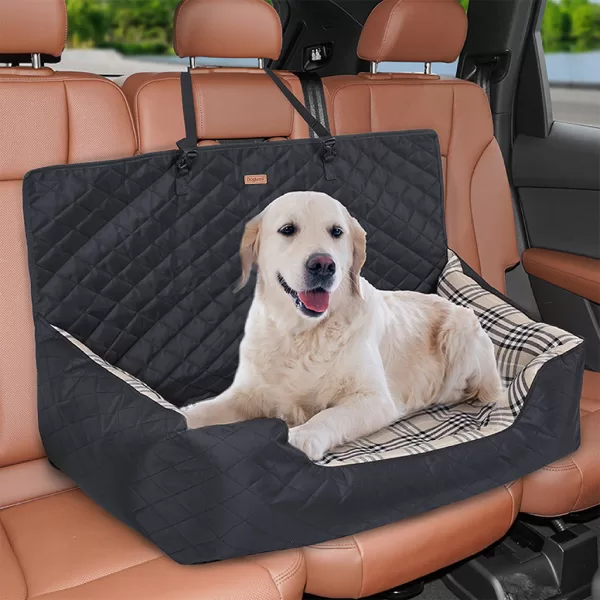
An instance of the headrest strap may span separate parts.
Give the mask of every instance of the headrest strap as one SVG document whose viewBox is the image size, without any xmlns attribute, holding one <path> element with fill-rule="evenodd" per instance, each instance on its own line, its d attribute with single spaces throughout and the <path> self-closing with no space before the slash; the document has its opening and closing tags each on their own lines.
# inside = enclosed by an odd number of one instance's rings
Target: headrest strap
<svg viewBox="0 0 600 600">
<path fill-rule="evenodd" d="M 181 73 L 180 77 L 183 109 L 186 137 L 176 143 L 178 148 L 184 152 L 179 164 L 180 173 L 184 175 L 188 173 L 191 164 L 198 151 L 197 147 L 198 141 L 192 77 L 189 69 Z M 312 115 L 271 69 L 265 68 L 265 72 L 276 85 L 291 105 L 324 144 L 325 149 L 323 157 L 326 179 L 336 179 L 332 164 L 335 158 L 335 139 L 327 128 L 316 117 Z"/>
<path fill-rule="evenodd" d="M 181 73 L 180 77 L 183 111 L 185 127 L 186 137 L 177 142 L 177 146 L 185 153 L 196 152 L 198 143 L 197 130 L 192 78 L 189 69 Z"/>
</svg>

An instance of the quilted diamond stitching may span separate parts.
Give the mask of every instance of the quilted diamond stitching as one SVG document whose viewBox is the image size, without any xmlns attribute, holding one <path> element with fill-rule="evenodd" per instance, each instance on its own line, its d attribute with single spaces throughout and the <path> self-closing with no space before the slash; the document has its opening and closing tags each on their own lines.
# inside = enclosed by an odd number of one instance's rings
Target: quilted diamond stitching
<svg viewBox="0 0 600 600">
<path fill-rule="evenodd" d="M 34 278 L 41 428 L 48 455 L 95 500 L 152 540 L 177 561 L 188 564 L 316 543 L 377 527 L 476 494 L 505 483 L 575 448 L 577 440 L 576 374 L 583 368 L 581 352 L 556 357 L 551 374 L 544 364 L 537 377 L 537 393 L 520 416 L 524 430 L 514 436 L 502 434 L 448 449 L 402 459 L 331 469 L 316 466 L 286 444 L 286 429 L 280 422 L 267 420 L 189 431 L 173 411 L 165 421 L 162 408 L 139 402 L 138 393 L 74 356 L 49 334 L 42 315 L 51 312 L 54 325 L 70 324 L 74 310 L 85 314 L 74 333 L 87 345 L 100 347 L 107 325 L 100 317 L 101 304 L 65 305 L 59 294 L 66 280 L 59 277 L 45 282 L 43 295 Z M 402 287 L 433 291 L 447 255 L 442 230 L 441 189 L 436 198 L 423 192 L 426 186 L 403 187 L 421 195 L 404 199 L 415 205 L 402 219 L 409 222 L 398 231 L 386 231 L 370 241 L 370 261 L 364 274 L 378 287 Z M 271 182 L 280 170 L 283 175 L 275 189 L 243 191 L 225 176 L 214 192 L 236 196 L 224 207 L 217 206 L 210 219 L 230 219 L 234 226 L 219 228 L 219 234 L 241 237 L 241 223 L 277 194 L 294 189 L 319 189 L 337 196 L 353 209 L 372 232 L 382 229 L 393 212 L 377 211 L 356 197 L 358 188 L 343 185 L 358 167 L 357 159 L 340 168 L 340 181 L 325 182 L 317 155 L 297 161 L 298 147 L 284 143 L 263 148 Z M 164 382 L 158 370 L 147 364 L 142 379 L 151 385 L 158 379 L 168 399 L 190 398 L 197 393 L 214 393 L 227 384 L 235 369 L 236 342 L 213 340 L 206 351 L 227 353 L 218 368 L 188 353 L 182 367 Z M 213 264 L 207 265 L 214 288 L 202 291 L 213 332 L 222 327 L 216 315 L 228 311 L 235 327 L 242 327 L 249 295 L 232 300 L 226 289 L 237 276 L 234 248 L 222 248 L 216 240 Z M 34 205 L 25 207 L 34 275 L 43 279 L 37 265 L 36 232 L 55 217 L 41 212 L 44 196 L 57 213 L 75 198 L 71 188 L 64 198 L 37 185 L 40 180 L 54 182 L 60 170 L 34 172 L 26 181 L 26 194 Z M 112 169 L 124 187 L 116 184 L 110 194 L 125 194 L 129 177 L 137 183 L 144 178 L 144 164 L 149 160 L 154 177 L 159 170 L 169 171 L 177 155 L 165 153 L 102 167 L 108 180 Z M 423 158 L 423 148 L 435 158 L 438 149 L 429 134 L 411 134 L 400 154 L 416 165 L 412 177 L 440 166 Z M 374 180 L 368 194 L 386 202 L 387 179 L 376 170 L 363 172 Z M 415 242 L 427 245 L 416 252 L 431 257 L 399 268 Z M 531 413 L 552 413 L 555 429 L 532 425 Z M 128 355 L 129 345 L 116 365 L 131 373 L 128 363 L 142 363 L 141 355 Z M 204 366 L 211 371 L 202 382 L 184 371 Z M 208 163 L 213 182 L 221 176 L 216 160 Z M 95 328 L 93 344 L 86 339 L 87 316 Z M 394 136 L 377 136 L 377 145 L 395 145 Z M 90 166 L 81 168 L 81 177 L 97 177 Z M 170 351 L 176 359 L 185 354 L 169 347 L 159 357 Z M 387 494 L 379 493 L 381 480 L 388 482 Z M 249 172 L 254 172 L 252 158 L 244 156 Z M 117 322 L 109 324 L 115 332 L 122 331 Z M 161 192 L 172 197 L 172 187 Z M 91 201 L 89 195 L 76 201 Z M 138 343 L 148 343 L 141 334 Z"/>
<path fill-rule="evenodd" d="M 182 209 L 183 199 L 175 194 L 174 169 L 175 153 L 133 159 L 100 169 L 73 166 L 61 171 L 41 170 L 30 175 L 25 183 L 30 202 L 35 271 L 39 283 L 36 310 L 62 329 L 69 331 L 103 358 L 139 378 L 176 405 L 217 394 L 230 384 L 237 365 L 237 350 L 252 290 L 248 289 L 235 298 L 231 290 L 238 276 L 237 251 L 244 222 L 279 194 L 295 189 L 317 189 L 329 192 L 345 203 L 372 235 L 364 275 L 379 288 L 432 291 L 446 259 L 437 144 L 436 135 L 427 131 L 338 139 L 337 181 L 325 181 L 318 146 L 286 142 L 263 145 L 258 153 L 254 146 L 227 147 L 199 154 L 188 183 L 189 195 L 198 200 Z M 245 169 L 249 172 L 267 172 L 269 183 L 260 195 L 244 186 L 240 172 Z M 151 287 L 155 281 L 164 281 L 169 294 Z M 135 259 L 135 277 L 128 263 Z M 101 207 L 91 205 L 96 198 Z"/>
</svg>

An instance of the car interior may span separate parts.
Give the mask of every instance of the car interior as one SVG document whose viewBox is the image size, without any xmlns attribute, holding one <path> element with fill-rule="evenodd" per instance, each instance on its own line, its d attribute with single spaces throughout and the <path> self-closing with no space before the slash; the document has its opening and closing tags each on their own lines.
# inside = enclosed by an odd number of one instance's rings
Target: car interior
<svg viewBox="0 0 600 600">
<path fill-rule="evenodd" d="M 174 16 L 174 53 L 190 62 L 200 146 L 224 144 L 231 140 L 284 140 L 310 137 L 307 126 L 261 68 L 271 66 L 301 102 L 305 102 L 300 72 L 318 75 L 324 92 L 329 126 L 334 135 L 424 129 L 437 131 L 442 157 L 448 243 L 480 276 L 534 317 L 585 338 L 586 365 L 581 402 L 581 444 L 575 453 L 507 485 L 393 524 L 318 545 L 195 566 L 178 565 L 149 542 L 100 508 L 46 460 L 37 425 L 35 349 L 26 240 L 23 224 L 22 181 L 28 171 L 45 166 L 109 160 L 175 148 L 175 141 L 186 136 L 178 72 L 137 73 L 129 77 L 53 70 L 65 47 L 68 17 L 64 0 L 0 0 L 0 119 L 0 571 L 0 600 L 190 599 L 223 600 L 334 598 L 453 600 L 592 599 L 592 580 L 599 569 L 600 501 L 600 128 L 554 121 L 540 32 L 545 0 L 470 0 L 467 13 L 453 0 L 276 0 L 182 0 Z M 256 67 L 202 67 L 202 58 L 256 59 Z M 456 77 L 437 75 L 435 65 L 459 60 Z M 402 63 L 423 63 L 422 72 L 402 72 Z"/>
</svg>

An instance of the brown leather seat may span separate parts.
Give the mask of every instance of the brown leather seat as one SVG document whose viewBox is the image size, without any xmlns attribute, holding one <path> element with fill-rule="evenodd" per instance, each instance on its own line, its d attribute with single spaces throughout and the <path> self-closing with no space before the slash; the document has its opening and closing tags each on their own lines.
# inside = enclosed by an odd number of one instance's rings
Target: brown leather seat
<svg viewBox="0 0 600 600">
<path fill-rule="evenodd" d="M 324 80 L 331 124 L 335 134 L 346 134 L 373 131 L 428 128 L 436 130 L 439 136 L 445 177 L 446 217 L 449 245 L 478 272 L 500 291 L 505 291 L 505 269 L 519 262 L 510 191 L 503 161 L 493 133 L 493 126 L 486 96 L 477 85 L 453 78 L 422 74 L 381 74 L 332 77 Z M 451 62 L 457 57 L 464 40 L 466 17 L 455 0 L 430 3 L 419 0 L 384 0 L 374 10 L 364 27 L 358 49 L 360 57 L 374 63 L 390 61 Z M 524 478 L 522 511 L 543 516 L 556 516 L 600 505 L 600 374 L 586 371 L 581 409 L 582 443 L 576 453 Z"/>
<path fill-rule="evenodd" d="M 519 512 L 522 484 L 518 482 L 456 504 L 433 511 L 425 515 L 353 536 L 304 549 L 307 568 L 307 591 L 321 596 L 335 598 L 364 597 L 421 577 L 480 551 L 503 536 Z M 203 145 L 221 139 L 260 138 L 273 139 L 307 137 L 308 129 L 270 80 L 259 69 L 197 68 L 192 70 L 196 103 L 198 135 Z M 262 0 L 221 0 L 217 6 L 208 0 L 189 0 L 181 4 L 176 16 L 175 49 L 180 56 L 256 58 L 278 58 L 282 38 L 262 22 L 267 19 L 279 24 L 277 14 Z M 178 74 L 138 74 L 129 78 L 122 87 L 132 106 L 143 152 L 174 148 L 175 141 L 185 136 Z M 368 103 L 348 112 L 348 126 L 355 122 L 361 131 L 368 131 Z M 493 139 L 490 120 L 487 139 L 473 143 L 462 174 Z M 503 263 L 502 269 L 518 260 L 515 249 L 515 259 L 507 253 L 485 254 L 484 260 Z M 301 87 L 296 77 L 287 73 L 279 73 L 297 96 L 302 99 Z M 439 121 L 448 130 L 443 118 L 449 117 L 447 112 L 441 115 Z M 410 118 L 405 124 L 391 128 L 411 128 Z M 271 36 L 272 46 L 264 44 L 266 36 Z M 457 194 L 466 186 L 457 181 Z M 511 213 L 506 219 L 508 227 L 512 222 Z M 240 21 L 233 19 L 235 14 L 241 14 Z M 435 111 L 435 102 L 427 108 Z M 388 105 L 385 110 L 398 111 Z"/>
<path fill-rule="evenodd" d="M 309 129 L 261 68 L 195 68 L 191 70 L 194 90 L 198 137 L 202 145 L 213 144 L 220 140 L 243 139 L 263 139 L 276 140 L 307 137 Z M 228 0 L 220 3 L 209 0 L 188 0 L 180 3 L 174 19 L 174 49 L 180 57 L 191 58 L 198 56 L 275 59 L 280 55 L 282 39 L 281 23 L 275 10 L 263 0 Z M 140 73 L 129 77 L 122 86 L 131 106 L 139 135 L 141 153 L 175 148 L 177 141 L 185 136 L 179 73 Z M 302 98 L 302 89 L 299 80 L 292 73 L 278 72 L 280 76 L 297 97 Z"/>
<path fill-rule="evenodd" d="M 581 403 L 581 446 L 575 453 L 525 477 L 522 511 L 540 516 L 553 517 L 588 509 L 600 505 L 600 373 L 585 371 Z"/>
<path fill-rule="evenodd" d="M 47 462 L 37 430 L 36 379 L 32 313 L 21 195 L 22 178 L 28 170 L 49 165 L 111 159 L 135 155 L 137 147 L 133 123 L 125 98 L 118 87 L 101 77 L 80 73 L 54 73 L 51 69 L 0 68 L 0 507 L 0 599 L 7 600 L 42 598 L 46 600 L 86 600 L 120 598 L 145 600 L 165 598 L 219 600 L 261 599 L 300 600 L 305 582 L 305 569 L 302 551 L 296 550 L 195 567 L 182 567 L 163 555 L 151 544 L 104 512 Z M 43 53 L 59 57 L 64 47 L 66 28 L 65 0 L 0 0 L 0 54 Z"/>
</svg>

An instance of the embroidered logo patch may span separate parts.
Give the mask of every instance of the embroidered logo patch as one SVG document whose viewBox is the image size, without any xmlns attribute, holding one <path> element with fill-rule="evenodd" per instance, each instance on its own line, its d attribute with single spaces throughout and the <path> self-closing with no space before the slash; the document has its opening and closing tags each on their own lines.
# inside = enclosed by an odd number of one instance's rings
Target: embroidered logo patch
<svg viewBox="0 0 600 600">
<path fill-rule="evenodd" d="M 255 175 L 246 175 L 244 178 L 244 183 L 248 185 L 265 184 L 267 183 L 268 179 L 266 174 L 257 174 Z"/>
</svg>

